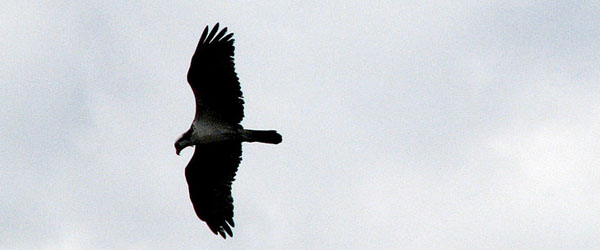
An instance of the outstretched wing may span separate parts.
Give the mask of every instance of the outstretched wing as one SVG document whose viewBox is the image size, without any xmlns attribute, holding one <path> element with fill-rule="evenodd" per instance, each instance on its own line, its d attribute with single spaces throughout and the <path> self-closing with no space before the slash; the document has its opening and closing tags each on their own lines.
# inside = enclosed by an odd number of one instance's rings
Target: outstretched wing
<svg viewBox="0 0 600 250">
<path fill-rule="evenodd" d="M 186 177 L 189 189 L 190 197 L 196 213 L 199 218 L 207 223 L 208 227 L 216 234 L 220 234 L 224 238 L 226 238 L 226 233 L 232 236 L 232 232 L 231 227 L 234 227 L 233 214 L 233 199 L 231 195 L 231 186 L 241 159 L 242 150 L 240 142 L 228 142 L 224 143 L 206 144 L 196 145 L 194 154 L 185 170 Z"/>
<path fill-rule="evenodd" d="M 208 26 L 204 29 L 194 54 L 192 58 L 190 68 L 188 72 L 187 79 L 194 93 L 196 101 L 196 114 L 195 119 L 214 120 L 224 121 L 230 124 L 236 124 L 240 123 L 243 117 L 243 99 L 239 81 L 235 69 L 233 57 L 234 53 L 234 39 L 232 39 L 233 33 L 226 34 L 227 28 L 222 29 L 217 35 L 219 24 L 217 23 L 210 32 Z"/>
</svg>

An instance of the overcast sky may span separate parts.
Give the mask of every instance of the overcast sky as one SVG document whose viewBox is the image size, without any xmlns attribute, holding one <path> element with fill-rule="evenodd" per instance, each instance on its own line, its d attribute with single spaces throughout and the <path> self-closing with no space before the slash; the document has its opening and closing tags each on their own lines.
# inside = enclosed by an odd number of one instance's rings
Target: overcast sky
<svg viewBox="0 0 600 250">
<path fill-rule="evenodd" d="M 21 1 L 5 0 L 0 3 L 0 191 L 0 249 L 488 249 L 596 249 L 600 243 L 600 6 L 597 1 L 420 1 L 325 1 L 217 1 Z M 233 238 L 225 240 L 212 234 L 204 222 L 197 219 L 189 200 L 183 171 L 194 150 L 186 149 L 177 157 L 172 143 L 188 129 L 194 114 L 194 99 L 186 80 L 189 62 L 203 28 L 218 22 L 236 34 L 235 63 L 246 101 L 244 127 L 258 129 L 277 129 L 285 139 L 280 145 L 244 144 L 243 159 L 233 186 L 236 225 Z"/>
</svg>

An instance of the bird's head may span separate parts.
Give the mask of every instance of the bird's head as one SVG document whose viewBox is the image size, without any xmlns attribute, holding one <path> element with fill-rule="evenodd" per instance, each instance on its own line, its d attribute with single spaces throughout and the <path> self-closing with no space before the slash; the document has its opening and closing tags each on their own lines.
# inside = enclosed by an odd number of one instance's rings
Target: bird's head
<svg viewBox="0 0 600 250">
<path fill-rule="evenodd" d="M 193 144 L 190 139 L 189 132 L 186 132 L 176 141 L 174 145 L 176 152 L 177 155 L 180 155 L 181 150 L 189 146 L 192 146 Z"/>
<path fill-rule="evenodd" d="M 180 155 L 181 150 L 184 148 L 183 143 L 182 145 L 181 140 L 179 140 L 175 142 L 174 147 L 175 145 L 176 154 L 179 155 Z"/>
</svg>

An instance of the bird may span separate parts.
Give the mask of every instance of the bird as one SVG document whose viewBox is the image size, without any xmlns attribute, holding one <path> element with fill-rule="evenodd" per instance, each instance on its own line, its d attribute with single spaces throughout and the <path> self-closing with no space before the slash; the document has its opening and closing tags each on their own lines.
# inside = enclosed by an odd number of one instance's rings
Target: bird
<svg viewBox="0 0 600 250">
<path fill-rule="evenodd" d="M 244 102 L 239 79 L 235 71 L 234 58 L 234 44 L 233 33 L 227 34 L 227 26 L 219 31 L 219 22 L 210 31 L 208 25 L 204 28 L 195 51 L 191 59 L 190 67 L 187 74 L 187 80 L 194 94 L 196 107 L 195 117 L 189 129 L 174 144 L 177 156 L 185 147 L 194 147 L 194 154 L 185 169 L 185 175 L 188 186 L 189 195 L 196 214 L 200 220 L 204 221 L 213 233 L 221 236 L 225 239 L 233 236 L 232 228 L 234 227 L 233 212 L 232 184 L 241 161 L 242 149 L 242 142 L 256 142 L 274 144 L 282 143 L 282 137 L 276 130 L 256 130 L 246 129 L 240 124 L 244 116 Z"/>
</svg>

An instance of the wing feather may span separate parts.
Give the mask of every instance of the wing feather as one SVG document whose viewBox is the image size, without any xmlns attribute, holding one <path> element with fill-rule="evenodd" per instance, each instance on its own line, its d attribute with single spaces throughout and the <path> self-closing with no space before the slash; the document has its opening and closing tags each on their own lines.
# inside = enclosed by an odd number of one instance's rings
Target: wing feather
<svg viewBox="0 0 600 250">
<path fill-rule="evenodd" d="M 214 39 L 214 41 L 218 41 L 221 40 L 221 39 L 225 34 L 227 32 L 227 28 L 226 27 L 222 29 L 221 32 L 219 32 Z"/>
<path fill-rule="evenodd" d="M 231 187 L 234 180 L 237 169 L 241 160 L 242 151 L 240 142 L 228 142 L 226 143 L 196 145 L 194 154 L 186 168 L 185 173 L 191 200 L 197 215 L 201 220 L 205 221 L 212 232 L 226 238 L 226 234 L 232 237 L 233 233 L 230 227 L 234 227 L 233 214 L 233 199 L 231 193 Z"/>
<path fill-rule="evenodd" d="M 233 33 L 231 33 L 226 36 L 222 38 L 222 40 L 227 41 L 229 42 L 227 43 L 231 43 L 232 46 L 234 41 L 235 40 L 230 40 L 233 35 Z"/>
<path fill-rule="evenodd" d="M 210 43 L 211 41 L 212 43 L 213 38 L 217 31 L 219 27 L 219 23 L 218 24 L 217 22 L 211 31 L 206 41 Z"/>
<path fill-rule="evenodd" d="M 201 42 L 199 43 L 204 43 L 205 40 L 207 36 L 208 32 L 208 26 L 206 26 L 204 30 L 203 31 L 203 32 L 199 41 Z"/>
<path fill-rule="evenodd" d="M 239 124 L 243 118 L 243 105 L 244 103 L 239 80 L 235 71 L 235 66 L 233 58 L 234 54 L 234 41 L 232 33 L 226 35 L 227 29 L 225 28 L 217 34 L 220 25 L 217 23 L 210 32 L 208 26 L 204 29 L 191 62 L 187 77 L 189 83 L 194 93 L 196 101 L 196 120 L 201 119 L 205 120 L 220 121 L 231 124 Z"/>
</svg>

